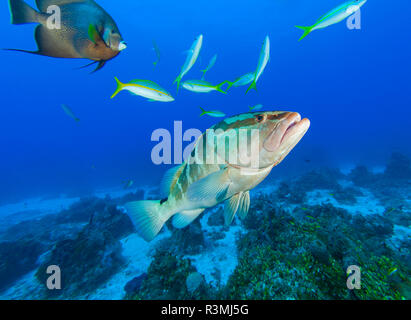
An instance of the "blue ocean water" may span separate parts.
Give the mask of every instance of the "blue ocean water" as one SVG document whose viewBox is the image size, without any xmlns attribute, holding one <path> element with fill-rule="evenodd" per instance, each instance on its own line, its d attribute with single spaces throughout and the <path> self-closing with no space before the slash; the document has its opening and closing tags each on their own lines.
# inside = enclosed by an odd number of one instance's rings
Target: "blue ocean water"
<svg viewBox="0 0 411 320">
<path fill-rule="evenodd" d="M 103 1 L 98 2 L 114 17 L 129 47 L 101 71 L 91 75 L 86 70 L 73 70 L 88 61 L 67 60 L 3 52 L 0 63 L 3 76 L 0 143 L 2 151 L 0 197 L 2 201 L 51 192 L 89 191 L 97 187 L 113 186 L 126 179 L 133 179 L 146 185 L 159 180 L 165 168 L 153 165 L 151 159 L 151 133 L 158 128 L 172 129 L 174 120 L 182 120 L 184 129 L 195 128 L 205 130 L 217 121 L 212 118 L 199 118 L 199 107 L 223 110 L 228 116 L 246 112 L 249 106 L 261 103 L 268 110 L 296 110 L 312 121 L 312 127 L 300 145 L 277 171 L 299 170 L 305 165 L 300 160 L 308 158 L 315 162 L 342 164 L 348 163 L 383 164 L 394 149 L 410 154 L 409 107 L 411 103 L 409 92 L 409 77 L 411 44 L 406 40 L 409 33 L 407 19 L 410 6 L 405 0 L 388 6 L 383 1 L 371 0 L 362 9 L 361 30 L 349 30 L 344 22 L 313 33 L 301 42 L 297 42 L 302 33 L 295 25 L 309 25 L 341 1 L 259 1 L 251 6 L 248 1 L 177 1 Z M 208 80 L 215 83 L 236 78 L 255 69 L 263 38 L 269 34 L 271 41 L 271 60 L 258 86 L 258 91 L 245 95 L 241 89 L 231 91 L 227 96 L 219 94 L 199 95 L 182 90 L 171 104 L 150 103 L 140 98 L 122 93 L 114 100 L 109 99 L 115 88 L 114 75 L 125 81 L 133 79 L 151 79 L 176 95 L 173 83 L 185 59 L 184 53 L 200 33 L 204 34 L 204 44 L 200 60 L 185 79 L 197 78 L 215 53 L 219 55 L 217 63 L 208 74 Z M 10 24 L 8 5 L 4 0 L 0 5 L 2 47 L 36 49 L 32 25 L 15 26 Z M 82 121 L 78 126 L 61 111 L 61 103 L 68 104 Z M 151 40 L 156 40 L 161 52 L 161 62 L 155 70 L 152 64 L 156 59 Z"/>
<path fill-rule="evenodd" d="M 153 131 L 162 127 L 173 133 L 174 121 L 182 121 L 183 130 L 194 128 L 204 131 L 220 120 L 210 117 L 200 117 L 200 107 L 211 110 L 221 110 L 229 116 L 247 112 L 250 106 L 262 104 L 265 110 L 294 111 L 311 120 L 311 128 L 300 143 L 264 183 L 268 185 L 286 177 L 295 176 L 323 166 L 343 168 L 363 164 L 371 168 L 385 165 L 394 151 L 411 157 L 410 87 L 411 55 L 409 16 L 411 5 L 408 1 L 387 2 L 379 0 L 369 0 L 361 10 L 361 30 L 350 30 L 344 22 L 314 32 L 299 42 L 302 32 L 294 25 L 310 25 L 323 14 L 341 4 L 342 0 L 259 0 L 251 2 L 242 0 L 209 1 L 121 0 L 98 0 L 99 4 L 115 19 L 128 47 L 100 71 L 90 74 L 91 69 L 75 69 L 89 63 L 85 60 L 58 59 L 1 50 L 0 68 L 2 76 L 0 118 L 0 204 L 8 204 L 34 197 L 87 196 L 98 190 L 123 187 L 124 181 L 133 180 L 135 186 L 156 186 L 169 166 L 152 164 L 151 152 L 156 143 L 150 140 Z M 255 70 L 264 38 L 268 35 L 271 41 L 271 59 L 257 86 L 257 90 L 245 94 L 246 87 L 234 88 L 226 95 L 220 93 L 198 94 L 181 89 L 178 93 L 173 82 L 184 62 L 185 52 L 200 33 L 205 36 L 200 58 L 185 79 L 199 79 L 212 56 L 218 54 L 216 65 L 206 75 L 208 81 L 216 84 L 226 80 L 231 80 Z M 1 47 L 35 50 L 34 25 L 11 25 L 7 1 L 1 1 L 0 9 Z M 125 82 L 134 79 L 149 79 L 159 84 L 177 99 L 171 103 L 150 102 L 122 91 L 115 99 L 109 99 L 116 87 L 114 76 Z M 63 112 L 61 104 L 67 105 L 81 120 L 77 123 Z M 152 67 L 157 58 L 152 45 L 154 39 L 162 55 L 157 67 Z M 26 2 L 35 7 L 34 1 Z"/>
</svg>

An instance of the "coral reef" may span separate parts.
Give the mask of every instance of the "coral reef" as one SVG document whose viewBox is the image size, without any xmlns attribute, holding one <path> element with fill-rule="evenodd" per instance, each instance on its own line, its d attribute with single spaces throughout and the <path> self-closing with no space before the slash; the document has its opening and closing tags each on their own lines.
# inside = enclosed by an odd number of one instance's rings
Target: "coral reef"
<svg viewBox="0 0 411 320">
<path fill-rule="evenodd" d="M 256 199 L 244 224 L 248 232 L 239 239 L 238 244 L 240 255 L 239 264 L 224 290 L 226 298 L 233 299 L 393 299 L 410 298 L 406 290 L 407 280 L 400 280 L 401 285 L 390 280 L 389 271 L 394 266 L 402 270 L 405 279 L 409 278 L 409 266 L 402 264 L 396 253 L 384 244 L 392 234 L 392 225 L 389 220 L 373 216 L 358 218 L 354 217 L 345 210 L 336 208 L 329 204 L 306 208 L 306 210 L 297 209 L 292 212 L 288 212 L 274 206 L 263 199 Z M 360 265 L 364 275 L 362 291 L 349 291 L 346 286 L 347 276 L 345 271 L 349 265 Z"/>
<path fill-rule="evenodd" d="M 195 275 L 197 272 L 194 266 L 192 266 L 191 261 L 181 256 L 176 256 L 167 251 L 159 250 L 154 254 L 154 258 L 147 272 L 147 276 L 144 280 L 139 291 L 132 297 L 128 296 L 129 299 L 142 300 L 176 300 L 199 299 L 208 299 L 213 295 L 212 288 L 202 281 L 200 281 L 201 275 Z"/>
</svg>

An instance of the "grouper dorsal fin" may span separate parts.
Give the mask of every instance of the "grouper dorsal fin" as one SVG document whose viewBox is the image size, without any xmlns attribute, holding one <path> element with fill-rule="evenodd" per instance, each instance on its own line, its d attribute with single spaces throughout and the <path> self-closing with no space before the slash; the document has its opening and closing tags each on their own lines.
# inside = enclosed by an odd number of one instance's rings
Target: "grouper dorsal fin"
<svg viewBox="0 0 411 320">
<path fill-rule="evenodd" d="M 225 200 L 229 188 L 232 182 L 231 181 L 228 174 L 228 169 L 223 169 L 225 170 L 220 170 L 209 175 L 204 178 L 197 181 L 190 186 L 187 192 L 187 197 L 190 201 L 197 202 L 211 202 L 215 201 L 220 202 Z"/>
<path fill-rule="evenodd" d="M 66 4 L 75 3 L 85 3 L 90 2 L 94 3 L 94 1 L 92 0 L 36 0 L 36 4 L 38 9 L 42 12 L 47 12 L 47 8 L 50 6 L 54 5 L 61 6 Z"/>
<path fill-rule="evenodd" d="M 162 198 L 165 198 L 169 196 L 171 189 L 175 184 L 178 180 L 179 176 L 181 172 L 179 171 L 184 167 L 180 166 L 176 166 L 176 167 L 170 169 L 166 171 L 165 175 L 164 175 L 160 185 L 160 193 Z"/>
</svg>

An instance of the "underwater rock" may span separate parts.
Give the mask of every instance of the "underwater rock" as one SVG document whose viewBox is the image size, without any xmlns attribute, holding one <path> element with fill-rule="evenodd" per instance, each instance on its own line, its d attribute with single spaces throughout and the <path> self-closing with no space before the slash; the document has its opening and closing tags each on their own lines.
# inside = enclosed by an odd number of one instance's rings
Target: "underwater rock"
<svg viewBox="0 0 411 320">
<path fill-rule="evenodd" d="M 305 174 L 299 178 L 294 182 L 294 186 L 295 186 L 304 191 L 308 192 L 319 189 L 324 189 L 333 190 L 339 187 L 338 179 L 339 180 L 345 177 L 338 169 L 322 168 L 323 169 L 314 170 Z"/>
<path fill-rule="evenodd" d="M 46 272 L 48 266 L 53 265 L 59 266 L 61 270 L 61 278 L 62 290 L 46 291 L 46 297 L 61 296 L 68 299 L 91 292 L 99 287 L 104 283 L 124 265 L 125 261 L 122 255 L 122 248 L 121 243 L 112 236 L 109 232 L 105 231 L 95 230 L 85 227 L 75 240 L 66 240 L 58 242 L 45 261 L 39 268 L 36 273 L 36 277 L 40 282 L 45 284 L 49 275 Z"/>
<path fill-rule="evenodd" d="M 25 274 L 33 270 L 37 267 L 37 262 L 39 257 L 45 250 L 44 246 L 39 241 L 25 240 L 18 241 L 6 241 L 0 242 L 0 291 L 5 289 Z"/>
<path fill-rule="evenodd" d="M 308 246 L 309 250 L 313 257 L 323 264 L 329 264 L 329 260 L 330 256 L 328 252 L 327 247 L 323 242 L 319 240 L 315 240 Z"/>
<path fill-rule="evenodd" d="M 367 187 L 371 186 L 378 180 L 378 176 L 372 173 L 364 166 L 358 166 L 352 170 L 348 176 L 348 177 L 356 186 L 363 187 Z"/>
<path fill-rule="evenodd" d="M 197 254 L 201 252 L 205 249 L 205 242 L 204 233 L 202 229 L 201 224 L 199 219 L 198 219 L 185 228 L 181 229 L 177 229 L 170 226 L 171 231 L 172 229 L 172 234 L 171 238 L 166 241 L 169 242 L 168 249 L 177 254 L 184 254 L 193 255 Z"/>
<path fill-rule="evenodd" d="M 197 290 L 201 288 L 201 287 L 204 283 L 204 278 L 201 274 L 197 272 L 193 272 L 187 277 L 186 282 L 186 286 L 189 293 L 192 294 Z"/>
<path fill-rule="evenodd" d="M 224 215 L 224 211 L 222 207 L 220 206 L 215 212 L 211 213 L 207 221 L 207 224 L 210 226 L 215 226 L 220 227 L 225 225 Z"/>
<path fill-rule="evenodd" d="M 124 205 L 126 203 L 136 201 L 144 200 L 145 194 L 144 190 L 137 190 L 136 192 L 132 192 L 124 196 L 118 200 L 118 204 L 120 205 Z"/>
<path fill-rule="evenodd" d="M 402 154 L 398 153 L 393 153 L 387 165 L 386 169 L 384 173 L 384 177 L 388 179 L 395 180 L 410 180 L 411 178 L 411 161 L 409 158 Z"/>
<path fill-rule="evenodd" d="M 286 201 L 289 203 L 297 204 L 301 204 L 305 202 L 306 198 L 306 192 L 297 186 L 291 186 L 287 183 L 283 181 L 280 185 L 275 195 L 279 198 L 278 199 Z"/>
<path fill-rule="evenodd" d="M 335 199 L 341 204 L 350 205 L 354 205 L 358 202 L 356 197 L 363 196 L 362 192 L 356 188 L 350 187 L 342 188 L 344 187 L 338 187 L 338 188 L 332 191 L 332 194 Z"/>
<path fill-rule="evenodd" d="M 134 298 L 136 299 L 151 300 L 158 300 L 162 299 L 167 300 L 175 300 L 188 299 L 190 295 L 185 285 L 184 285 L 188 275 L 197 271 L 191 264 L 191 261 L 180 256 L 176 256 L 168 251 L 157 250 L 154 255 L 153 260 L 148 269 L 147 276 L 143 281 L 140 291 Z"/>
<path fill-rule="evenodd" d="M 145 273 L 143 273 L 143 274 L 134 278 L 125 285 L 124 289 L 127 295 L 131 297 L 137 295 L 140 290 L 144 280 L 147 278 L 147 274 Z"/>
</svg>

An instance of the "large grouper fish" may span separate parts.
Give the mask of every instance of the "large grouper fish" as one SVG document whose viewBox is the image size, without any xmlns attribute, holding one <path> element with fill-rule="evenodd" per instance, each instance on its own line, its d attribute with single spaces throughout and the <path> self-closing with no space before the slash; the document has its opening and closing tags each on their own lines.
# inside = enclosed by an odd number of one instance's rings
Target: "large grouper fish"
<svg viewBox="0 0 411 320">
<path fill-rule="evenodd" d="M 31 7 L 22 0 L 9 0 L 10 9 L 12 17 L 11 22 L 15 24 L 38 23 L 35 32 L 35 38 L 38 47 L 38 51 L 32 51 L 16 49 L 5 49 L 9 50 L 29 53 L 59 58 L 73 58 L 88 59 L 93 61 L 90 65 L 97 63 L 96 71 L 102 68 L 106 62 L 117 56 L 120 52 L 127 47 L 114 20 L 108 13 L 93 0 L 35 0 L 39 11 L 37 11 Z M 59 16 L 51 17 L 56 14 L 56 8 L 59 8 Z M 58 24 L 56 23 L 55 19 L 59 19 Z"/>
<path fill-rule="evenodd" d="M 165 175 L 161 184 L 162 200 L 129 202 L 124 206 L 138 232 L 147 241 L 153 240 L 168 220 L 173 217 L 173 225 L 177 228 L 184 228 L 194 221 L 204 210 L 224 202 L 224 213 L 226 225 L 230 225 L 237 213 L 241 219 L 247 215 L 250 205 L 250 191 L 262 182 L 269 174 L 273 168 L 281 162 L 298 143 L 310 127 L 310 120 L 301 118 L 300 114 L 293 112 L 256 112 L 242 114 L 226 119 L 212 127 L 200 136 L 191 154 L 182 165 L 169 170 Z"/>
</svg>

